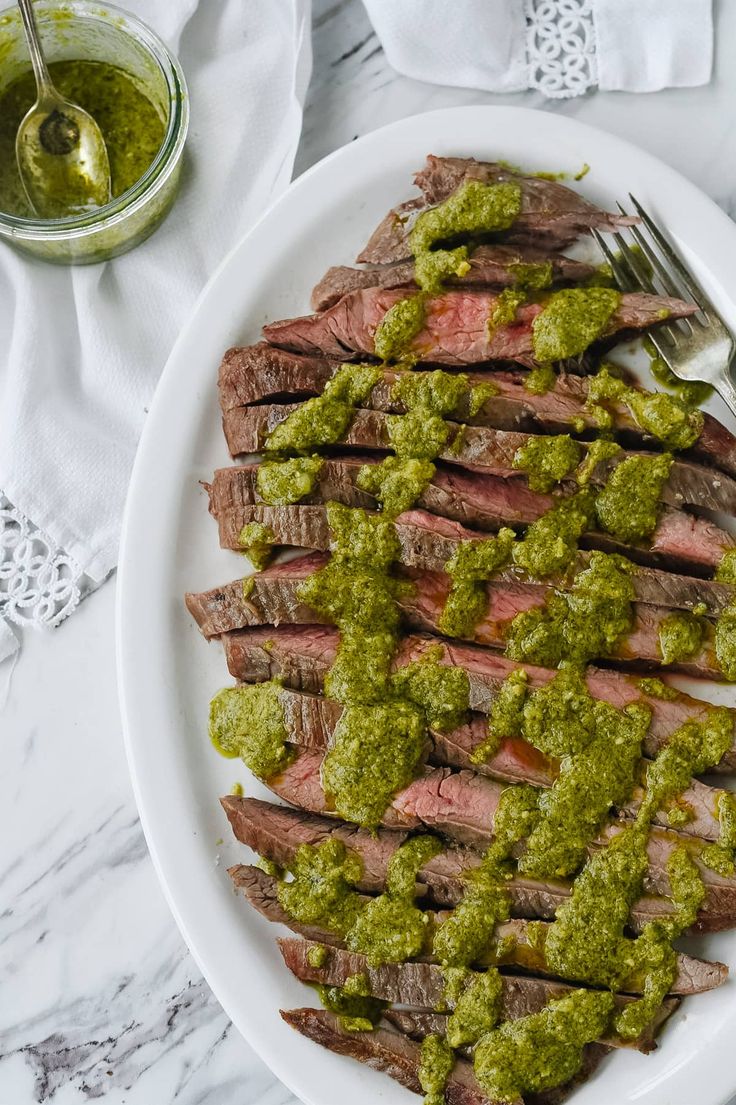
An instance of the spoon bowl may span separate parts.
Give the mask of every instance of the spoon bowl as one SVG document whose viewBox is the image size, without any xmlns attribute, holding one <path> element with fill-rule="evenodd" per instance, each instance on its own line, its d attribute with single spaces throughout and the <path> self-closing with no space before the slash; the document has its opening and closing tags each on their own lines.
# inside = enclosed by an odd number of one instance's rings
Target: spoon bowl
<svg viewBox="0 0 736 1105">
<path fill-rule="evenodd" d="M 38 90 L 37 100 L 22 120 L 16 138 L 16 157 L 21 180 L 29 202 L 36 214 L 43 218 L 62 218 L 77 215 L 109 203 L 111 196 L 111 180 L 108 153 L 101 131 L 94 119 L 79 106 L 63 98 L 53 85 L 43 55 L 31 0 L 18 0 Z"/>
</svg>

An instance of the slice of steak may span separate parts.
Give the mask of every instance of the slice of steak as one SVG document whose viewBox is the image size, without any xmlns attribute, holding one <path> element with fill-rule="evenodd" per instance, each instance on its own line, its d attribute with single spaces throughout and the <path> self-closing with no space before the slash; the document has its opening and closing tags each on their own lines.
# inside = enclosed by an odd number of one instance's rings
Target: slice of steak
<svg viewBox="0 0 736 1105">
<path fill-rule="evenodd" d="M 239 534 L 249 521 L 260 521 L 272 529 L 276 544 L 307 548 L 327 549 L 330 537 L 324 503 L 332 501 L 363 509 L 376 509 L 376 499 L 356 486 L 363 464 L 377 464 L 376 456 L 325 458 L 318 475 L 314 493 L 291 507 L 272 507 L 262 502 L 258 489 L 258 463 L 216 470 L 212 485 L 204 484 L 210 499 L 209 511 L 218 521 L 220 544 L 224 548 L 240 549 Z M 552 496 L 530 491 L 525 480 L 509 480 L 457 467 L 438 465 L 431 482 L 416 502 L 416 509 L 402 515 L 397 523 L 404 528 L 410 517 L 414 535 L 410 543 L 416 546 L 415 566 L 436 567 L 436 560 L 449 545 L 439 542 L 439 537 L 471 539 L 451 525 L 455 523 L 494 533 L 504 524 L 520 530 L 542 516 L 555 502 Z M 665 507 L 649 544 L 627 545 L 598 530 L 591 530 L 580 539 L 583 546 L 623 554 L 635 562 L 694 575 L 713 574 L 727 550 L 736 547 L 736 538 L 709 519 Z M 711 599 L 702 599 L 709 610 L 717 611 L 717 601 L 730 603 L 731 589 L 710 585 Z M 417 520 L 422 518 L 438 538 L 417 534 Z M 431 524 L 420 512 L 432 514 Z M 409 533 L 403 528 L 404 536 L 409 543 Z"/>
<path fill-rule="evenodd" d="M 539 435 L 448 422 L 450 436 L 440 458 L 451 464 L 527 484 L 527 477 L 514 466 L 514 459 L 521 448 L 539 441 Z M 662 488 L 661 501 L 676 509 L 684 505 L 724 512 L 732 515 L 736 514 L 736 480 L 724 473 L 715 473 L 713 469 L 689 460 L 675 459 L 671 464 L 669 476 Z M 261 452 L 273 430 L 287 419 L 299 406 L 291 403 L 238 407 L 226 412 L 223 418 L 223 429 L 232 456 Z M 340 446 L 365 451 L 378 450 L 383 453 L 391 449 L 391 416 L 379 411 L 358 409 Z M 618 456 L 601 462 L 590 472 L 590 481 L 595 487 L 604 485 L 617 465 L 630 456 L 655 457 L 653 453 L 634 453 L 622 451 Z M 563 485 L 564 492 L 572 494 L 580 488 L 572 478 Z M 582 454 L 588 453 L 588 444 L 580 442 Z"/>
<path fill-rule="evenodd" d="M 551 787 L 559 774 L 559 761 L 543 754 L 522 738 L 510 736 L 502 739 L 498 749 L 490 759 L 475 764 L 471 758 L 472 752 L 483 743 L 487 735 L 487 721 L 481 714 L 471 714 L 469 722 L 449 733 L 430 732 L 431 746 L 428 750 L 428 758 L 435 765 L 465 769 L 460 776 L 467 777 L 475 774 L 505 783 L 525 783 L 539 787 Z M 331 745 L 334 732 L 342 713 L 342 706 L 320 695 L 311 694 L 284 686 L 279 689 L 278 696 L 288 741 L 298 747 L 326 751 Z M 679 797 L 680 807 L 688 811 L 690 818 L 679 831 L 687 835 L 713 841 L 719 840 L 721 830 L 718 812 L 721 795 L 727 793 L 722 789 L 709 786 L 693 779 Z M 637 788 L 629 803 L 621 809 L 621 815 L 629 819 L 635 817 L 643 797 L 643 789 Z M 666 829 L 670 826 L 667 811 L 658 811 L 654 821 Z"/>
<path fill-rule="evenodd" d="M 324 678 L 335 659 L 339 632 L 327 626 L 292 627 L 282 626 L 235 631 L 222 637 L 229 670 L 234 678 L 248 683 L 277 677 L 290 687 L 317 693 L 321 691 Z M 520 668 L 527 673 L 531 690 L 546 685 L 555 672 L 534 665 L 515 663 L 492 651 L 427 635 L 414 634 L 403 639 L 395 661 L 397 668 L 421 657 L 431 648 L 440 663 L 461 667 L 468 673 L 471 710 L 488 714 L 504 679 Z M 709 702 L 678 690 L 672 699 L 662 699 L 646 692 L 635 675 L 591 666 L 586 669 L 586 683 L 591 695 L 620 709 L 637 701 L 644 701 L 651 710 L 650 728 L 644 740 L 644 752 L 651 758 L 666 745 L 671 735 L 686 721 L 703 721 L 712 707 Z M 715 769 L 716 773 L 736 771 L 736 742 Z"/>
<path fill-rule="evenodd" d="M 530 392 L 524 385 L 528 375 L 523 370 L 468 373 L 468 382 L 471 386 L 492 382 L 497 390 L 477 411 L 471 405 L 470 395 L 464 397 L 456 411 L 457 420 L 467 424 L 535 433 L 588 433 L 598 429 L 596 418 L 586 405 L 589 382 L 587 377 L 560 372 L 553 388 L 541 395 Z M 219 380 L 220 400 L 223 413 L 235 407 L 259 402 L 318 396 L 340 366 L 342 362 L 318 357 L 306 357 L 261 342 L 255 345 L 227 350 L 220 367 Z M 683 454 L 736 476 L 736 437 L 710 414 L 703 412 L 703 426 L 700 437 L 693 447 Z M 657 444 L 650 435 L 640 429 L 626 406 L 621 403 L 608 403 L 617 438 L 630 447 L 652 448 Z M 364 406 L 394 414 L 403 414 L 406 409 L 393 391 L 401 373 L 386 367 Z"/>
<path fill-rule="evenodd" d="M 534 247 L 498 243 L 477 246 L 469 251 L 469 270 L 462 276 L 449 276 L 447 284 L 463 286 L 502 287 L 515 285 L 518 281 L 520 265 L 551 266 L 552 282 L 581 282 L 591 277 L 595 271 L 594 266 L 569 258 L 563 254 Z M 359 269 L 343 266 L 332 266 L 313 289 L 310 302 L 313 311 L 321 311 L 331 306 L 347 293 L 367 287 L 404 288 L 416 287 L 413 262 L 409 261 L 390 266 L 368 269 Z"/>
<path fill-rule="evenodd" d="M 544 954 L 544 943 L 550 926 L 549 922 L 535 922 L 531 929 L 529 921 L 517 918 L 497 924 L 488 947 L 476 962 L 477 966 L 499 966 L 521 968 L 543 977 L 560 978 L 547 965 Z M 297 921 L 282 908 L 277 895 L 278 880 L 256 867 L 241 864 L 230 868 L 228 872 L 235 887 L 259 913 L 271 922 L 281 924 L 307 939 L 336 946 L 343 946 L 339 938 L 327 929 Z M 723 963 L 706 961 L 677 952 L 677 973 L 669 993 L 682 996 L 712 990 L 722 984 L 728 976 L 728 967 Z M 431 925 L 442 924 L 450 914 L 446 911 L 428 911 Z M 636 986 L 627 986 L 626 993 L 640 993 Z M 371 898 L 365 894 L 362 899 L 366 904 Z M 580 981 L 574 978 L 567 978 L 568 982 Z M 499 955 L 499 947 L 505 950 Z"/>
<path fill-rule="evenodd" d="M 299 598 L 299 590 L 305 579 L 325 566 L 330 558 L 328 554 L 312 553 L 274 566 L 244 580 L 240 579 L 202 594 L 185 595 L 187 605 L 206 637 L 253 626 L 289 624 L 320 624 L 324 620 Z M 550 590 L 547 585 L 495 579 L 486 584 L 488 602 L 485 614 L 465 639 L 496 649 L 505 649 L 511 624 L 518 614 L 543 607 Z M 394 574 L 412 584 L 412 590 L 397 597 L 404 624 L 410 629 L 439 633 L 443 609 L 450 593 L 451 579 L 446 573 L 398 567 Z M 596 657 L 629 668 L 650 670 L 663 667 L 658 631 L 671 612 L 667 607 L 634 604 L 632 630 L 620 639 L 608 655 Z M 699 677 L 721 680 L 723 676 L 715 653 L 713 624 L 703 621 L 706 627 L 703 645 L 695 655 L 668 665 L 668 669 Z"/>
<path fill-rule="evenodd" d="M 280 866 L 292 867 L 295 854 L 301 844 L 318 845 L 331 838 L 339 839 L 361 857 L 362 873 L 357 888 L 368 893 L 380 892 L 385 884 L 389 859 L 407 838 L 407 832 L 382 829 L 370 832 L 334 819 L 256 799 L 227 795 L 221 802 L 236 839 Z M 440 908 L 454 908 L 463 897 L 466 873 L 481 863 L 479 853 L 471 849 L 448 845 L 444 851 L 427 862 L 417 875 L 417 895 Z M 507 883 L 513 917 L 554 920 L 557 908 L 569 897 L 570 884 L 557 880 L 537 880 L 517 874 Z M 645 894 L 634 906 L 630 916 L 632 927 L 638 931 L 648 922 L 672 916 L 672 903 L 666 899 Z M 733 926 L 732 916 L 700 912 L 694 931 L 719 931 Z"/>
<path fill-rule="evenodd" d="M 402 260 L 410 255 L 409 235 L 417 216 L 424 210 L 445 200 L 466 180 L 477 180 L 485 184 L 517 182 L 521 189 L 521 212 L 511 228 L 501 236 L 506 240 L 560 249 L 570 244 L 579 236 L 594 228 L 610 231 L 636 221 L 618 214 L 603 211 L 560 183 L 523 175 L 496 163 L 479 162 L 471 158 L 439 158 L 429 154 L 425 167 L 414 178 L 423 195 L 399 205 L 386 215 L 358 256 L 356 261 L 374 264 L 386 264 Z"/>
<path fill-rule="evenodd" d="M 306 940 L 283 938 L 278 940 L 279 949 L 289 970 L 302 981 L 333 986 L 343 986 L 349 977 L 365 973 L 371 996 L 417 1010 L 430 1012 L 447 1003 L 443 971 L 438 965 L 417 962 L 370 967 L 365 956 L 334 947 L 327 948 L 325 964 L 315 968 L 309 963 L 308 954 L 313 944 Z M 575 988 L 563 983 L 523 976 L 502 975 L 501 1020 L 516 1020 L 540 1011 L 549 1001 L 569 994 Z M 653 1051 L 657 1031 L 679 1005 L 678 998 L 670 997 L 665 999 L 653 1022 L 637 1039 L 627 1042 L 614 1035 L 602 1041 L 613 1047 L 631 1047 L 644 1052 Z M 614 999 L 618 1009 L 624 1008 L 635 999 L 626 995 L 615 995 Z"/>
<path fill-rule="evenodd" d="M 610 1051 L 607 1046 L 600 1044 L 588 1044 L 584 1049 L 584 1058 L 582 1067 L 573 1080 L 565 1085 L 545 1092 L 524 1095 L 525 1105 L 561 1105 L 575 1088 L 587 1081 Z M 434 1033 L 444 1035 L 447 1031 L 448 1016 L 444 1014 L 415 1011 L 389 1009 L 384 1012 L 384 1021 L 411 1038 L 421 1041 L 426 1036 Z"/>
<path fill-rule="evenodd" d="M 350 1057 L 388 1075 L 416 1094 L 423 1094 L 419 1078 L 420 1044 L 391 1028 L 379 1027 L 371 1031 L 356 1032 L 344 1030 L 338 1016 L 325 1010 L 304 1008 L 292 1010 L 279 1010 L 284 1021 L 301 1034 L 331 1051 Z M 488 1099 L 477 1083 L 471 1063 L 461 1058 L 455 1062 L 444 1091 L 445 1105 L 499 1105 Z M 508 1105 L 525 1105 L 520 1099 Z"/>
<path fill-rule="evenodd" d="M 239 534 L 245 522 L 254 520 L 265 522 L 271 527 L 279 544 L 288 544 L 328 551 L 330 547 L 330 532 L 325 506 L 298 505 L 280 508 L 258 506 L 257 465 L 248 465 L 240 468 L 218 470 L 210 487 L 211 511 L 219 521 L 221 545 L 228 548 L 239 548 Z M 394 523 L 401 548 L 400 562 L 408 568 L 441 571 L 462 543 L 485 540 L 487 534 L 421 509 L 415 509 L 403 513 Z M 637 602 L 687 611 L 702 606 L 710 617 L 718 617 L 736 599 L 736 588 L 731 585 L 638 565 L 633 568 L 632 581 Z M 521 569 L 513 565 L 497 572 L 495 579 L 500 582 L 537 588 L 541 585 L 527 578 Z M 571 574 L 575 575 L 589 564 L 590 554 L 581 550 L 571 566 Z M 549 577 L 549 585 L 565 589 L 569 584 L 569 574 Z M 325 491 L 336 490 L 330 486 L 330 475 L 322 473 Z M 341 471 L 340 461 L 326 461 L 325 466 Z M 348 462 L 344 467 L 348 474 L 355 474 L 355 468 Z M 254 503 L 256 510 L 252 514 L 248 499 Z"/>
<path fill-rule="evenodd" d="M 488 321 L 498 305 L 498 295 L 489 292 L 450 290 L 427 301 L 424 328 L 413 338 L 406 351 L 424 363 L 457 366 L 499 361 L 511 361 L 530 367 L 535 365 L 532 324 L 542 310 L 542 304 L 531 302 L 519 306 L 514 322 L 489 330 Z M 271 344 L 301 353 L 341 358 L 348 357 L 377 356 L 374 343 L 376 330 L 388 311 L 407 295 L 400 289 L 366 288 L 346 295 L 325 312 L 276 321 L 263 326 L 263 335 Z M 602 337 L 608 341 L 618 334 L 646 330 L 663 322 L 687 316 L 698 308 L 677 299 L 640 293 L 626 293 L 609 321 Z"/>
<path fill-rule="evenodd" d="M 381 820 L 383 827 L 415 829 L 424 827 L 437 831 L 455 842 L 472 846 L 482 851 L 494 841 L 494 819 L 505 784 L 469 771 L 453 772 L 449 769 L 425 767 L 417 778 L 393 797 Z M 732 917 L 736 924 L 736 875 L 722 876 L 703 863 L 701 856 L 704 841 L 655 826 L 649 833 L 647 845 L 648 866 L 644 882 L 646 893 L 667 897 L 673 896 L 668 873 L 668 862 L 675 849 L 686 848 L 698 870 L 707 891 L 701 913 Z M 288 802 L 315 814 L 335 816 L 322 786 L 321 773 L 324 756 L 323 749 L 299 749 L 292 763 L 278 776 L 267 781 L 268 788 Z M 607 842 L 624 829 L 624 822 L 615 822 L 606 826 L 591 847 L 591 851 Z M 521 842 L 514 853 L 520 857 L 525 850 Z"/>
</svg>

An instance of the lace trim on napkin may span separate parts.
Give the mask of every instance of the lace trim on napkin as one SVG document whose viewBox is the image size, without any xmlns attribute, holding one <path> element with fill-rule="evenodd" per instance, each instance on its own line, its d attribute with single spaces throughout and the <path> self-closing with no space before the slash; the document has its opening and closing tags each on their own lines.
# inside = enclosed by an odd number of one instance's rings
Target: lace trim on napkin
<svg viewBox="0 0 736 1105">
<path fill-rule="evenodd" d="M 0 490 L 0 616 L 21 626 L 30 625 L 50 628 L 56 626 L 76 608 L 82 595 L 84 575 L 82 568 L 24 515 L 11 504 Z"/>
<path fill-rule="evenodd" d="M 598 83 L 597 63 L 595 49 L 595 34 L 591 0 L 525 0 L 525 13 L 527 24 L 527 55 L 529 67 L 529 87 L 536 89 L 551 98 L 567 98 L 581 94 Z"/>
</svg>

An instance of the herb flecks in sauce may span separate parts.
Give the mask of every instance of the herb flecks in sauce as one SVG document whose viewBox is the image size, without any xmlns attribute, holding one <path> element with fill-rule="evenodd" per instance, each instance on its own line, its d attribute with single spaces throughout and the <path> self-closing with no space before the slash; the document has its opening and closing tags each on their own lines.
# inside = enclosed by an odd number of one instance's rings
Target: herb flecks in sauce
<svg viewBox="0 0 736 1105">
<path fill-rule="evenodd" d="M 487 330 L 490 339 L 494 332 L 501 327 L 512 325 L 516 319 L 518 308 L 525 303 L 527 298 L 526 294 L 521 288 L 505 288 L 496 298 L 489 316 Z"/>
<path fill-rule="evenodd" d="M 736 681 L 736 599 L 721 614 L 715 627 L 715 646 L 716 656 L 723 675 L 730 681 Z"/>
<path fill-rule="evenodd" d="M 704 419 L 702 412 L 689 409 L 685 403 L 676 397 L 629 386 L 621 379 L 613 375 L 608 366 L 603 366 L 599 372 L 588 381 L 588 404 L 606 429 L 612 420 L 605 406 L 607 401 L 626 405 L 637 425 L 643 430 L 659 440 L 669 449 L 678 450 L 690 448 L 698 439 L 703 429 Z"/>
<path fill-rule="evenodd" d="M 526 473 L 529 486 L 533 491 L 548 492 L 573 472 L 580 462 L 583 455 L 583 447 L 567 435 L 561 434 L 553 436 L 530 435 L 527 441 L 517 449 L 513 459 L 513 468 Z"/>
<path fill-rule="evenodd" d="M 400 299 L 393 304 L 386 312 L 376 328 L 373 341 L 375 355 L 385 361 L 400 358 L 410 347 L 414 339 L 422 330 L 424 326 L 426 309 L 424 296 L 421 292 L 411 296 Z"/>
<path fill-rule="evenodd" d="M 632 629 L 634 617 L 632 604 L 635 597 L 630 563 L 622 557 L 593 552 L 585 569 L 578 574 L 568 591 L 550 591 L 543 606 L 524 611 L 515 616 L 508 631 L 506 653 L 511 659 L 536 663 L 553 668 L 564 660 L 583 662 L 596 657 L 604 657 L 612 653 L 620 639 Z"/>
<path fill-rule="evenodd" d="M 343 843 L 334 837 L 317 846 L 303 844 L 299 846 L 290 866 L 292 880 L 278 883 L 277 892 L 279 903 L 289 916 L 306 925 L 316 925 L 343 938 L 354 924 L 363 906 L 361 898 L 354 890 L 362 875 L 362 861 L 357 854 L 347 849 Z"/>
<path fill-rule="evenodd" d="M 268 564 L 272 556 L 275 536 L 272 530 L 264 524 L 259 522 L 249 522 L 241 530 L 238 537 L 239 547 L 248 558 L 256 569 L 262 569 Z"/>
<path fill-rule="evenodd" d="M 258 467 L 256 480 L 258 493 L 263 501 L 270 505 L 278 506 L 294 504 L 311 494 L 316 486 L 323 463 L 322 457 L 316 456 L 295 457 L 279 461 L 262 461 Z"/>
<path fill-rule="evenodd" d="M 659 646 L 663 664 L 667 665 L 689 659 L 697 654 L 701 649 L 705 634 L 705 621 L 690 612 L 678 611 L 665 616 L 660 622 L 658 632 Z"/>
<path fill-rule="evenodd" d="M 110 165 L 112 198 L 117 198 L 133 186 L 144 174 L 156 157 L 164 138 L 165 124 L 157 109 L 131 76 L 122 69 L 109 63 L 83 60 L 64 60 L 49 63 L 50 75 L 59 93 L 91 114 L 99 126 L 107 148 Z M 36 86 L 32 73 L 28 71 L 12 82 L 0 95 L 0 210 L 26 218 L 33 216 L 21 182 L 15 155 L 15 139 L 19 124 L 36 99 Z M 61 194 L 59 198 L 59 218 L 69 214 L 68 196 Z"/>
<path fill-rule="evenodd" d="M 547 1090 L 568 1081 L 580 1069 L 584 1045 L 597 1039 L 606 1032 L 614 1005 L 611 993 L 576 990 L 560 999 L 550 1001 L 542 1011 L 515 1021 L 506 1022 L 478 1042 L 474 1055 L 474 1068 L 477 1080 L 489 1100 L 497 1102 L 517 1102 L 523 1094 Z"/>
<path fill-rule="evenodd" d="M 356 407 L 367 401 L 372 390 L 381 378 L 381 371 L 378 366 L 365 364 L 344 364 L 339 367 L 334 375 L 327 383 L 321 395 L 307 400 L 289 413 L 285 419 L 269 433 L 265 447 L 267 453 L 294 453 L 306 455 L 319 448 L 339 443 L 348 431 L 354 416 Z"/>
<path fill-rule="evenodd" d="M 424 1096 L 424 1105 L 445 1105 L 446 1098 L 445 1088 L 455 1062 L 455 1055 L 450 1046 L 444 1038 L 436 1034 L 431 1034 L 423 1039 L 420 1051 L 420 1061 L 417 1074 Z"/>
<path fill-rule="evenodd" d="M 596 340 L 604 334 L 611 319 L 621 301 L 621 293 L 609 288 L 571 288 L 561 290 L 552 294 L 532 323 L 534 356 L 541 363 L 561 361 L 581 354 Z"/>
<path fill-rule="evenodd" d="M 662 490 L 668 479 L 673 459 L 669 453 L 656 456 L 630 456 L 616 465 L 605 486 L 596 497 L 596 512 L 599 523 L 605 531 L 628 543 L 633 543 L 651 536 L 657 526 L 659 515 L 659 504 Z"/>
<path fill-rule="evenodd" d="M 580 537 L 589 528 L 595 516 L 595 496 L 591 490 L 585 489 L 574 495 L 557 500 L 550 509 L 528 527 L 524 539 L 516 543 L 513 552 L 514 563 L 525 570 L 531 578 L 542 579 L 565 570 L 575 557 Z"/>
<path fill-rule="evenodd" d="M 736 549 L 730 549 L 725 552 L 719 564 L 714 577 L 718 582 L 726 583 L 736 585 Z"/>
<path fill-rule="evenodd" d="M 467 984 L 463 989 L 448 1020 L 446 1041 L 453 1049 L 474 1044 L 488 1032 L 495 1028 L 500 1018 L 503 986 L 501 977 L 496 969 L 490 968 L 483 972 L 473 972 Z"/>
<path fill-rule="evenodd" d="M 326 986 L 318 985 L 317 990 L 322 1005 L 328 1010 L 338 1015 L 340 1025 L 345 1031 L 352 1032 L 372 1031 L 389 1003 L 368 996 L 350 993 L 347 987 Z"/>
<path fill-rule="evenodd" d="M 212 742 L 220 753 L 229 758 L 240 757 L 258 778 L 268 780 L 283 771 L 293 759 L 293 753 L 287 744 L 287 734 L 280 698 L 280 686 L 272 681 L 263 684 L 225 688 L 216 694 L 210 704 L 209 731 Z"/>
<path fill-rule="evenodd" d="M 514 182 L 487 184 L 473 180 L 466 180 L 443 202 L 421 213 L 416 220 L 409 239 L 411 250 L 415 257 L 421 252 L 429 250 L 439 242 L 448 241 L 463 235 L 484 234 L 509 229 L 521 211 L 521 186 Z"/>
<path fill-rule="evenodd" d="M 539 395 L 543 395 L 553 390 L 556 384 L 557 378 L 555 371 L 551 364 L 542 364 L 535 367 L 529 371 L 524 380 L 524 388 L 532 394 Z"/>
<path fill-rule="evenodd" d="M 451 588 L 439 619 L 439 629 L 443 634 L 453 637 L 472 637 L 475 628 L 482 620 L 488 609 L 488 597 L 485 585 L 499 569 L 507 565 L 510 561 L 515 538 L 514 532 L 503 527 L 496 537 L 480 541 L 465 541 L 458 544 L 452 556 L 444 566 L 444 570 L 451 578 Z"/>
<path fill-rule="evenodd" d="M 710 396 L 713 390 L 712 386 L 704 382 L 686 381 L 681 381 L 671 372 L 666 363 L 660 356 L 650 337 L 645 337 L 642 344 L 650 359 L 650 370 L 656 382 L 672 391 L 689 410 L 697 410 Z"/>
</svg>

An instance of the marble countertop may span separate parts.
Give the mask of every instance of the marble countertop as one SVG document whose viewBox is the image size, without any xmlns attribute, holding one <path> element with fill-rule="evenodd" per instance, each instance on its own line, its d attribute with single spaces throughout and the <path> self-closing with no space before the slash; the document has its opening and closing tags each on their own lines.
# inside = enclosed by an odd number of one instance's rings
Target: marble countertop
<svg viewBox="0 0 736 1105">
<path fill-rule="evenodd" d="M 160 891 L 137 818 L 122 746 L 115 682 L 113 627 L 114 579 L 89 598 L 68 622 L 50 634 L 28 634 L 8 691 L 0 675 L 0 734 L 3 756 L 0 797 L 0 1105 L 78 1105 L 101 1098 L 108 1105 L 290 1105 L 296 1100 L 280 1085 L 229 1024 L 185 948 Z M 732 65 L 736 28 L 736 4 L 723 2 L 717 8 L 716 77 L 708 87 L 643 96 L 598 93 L 567 101 L 549 101 L 535 93 L 505 96 L 431 86 L 397 76 L 388 65 L 359 0 L 316 0 L 314 15 L 314 68 L 296 171 L 301 172 L 323 155 L 369 130 L 406 115 L 455 104 L 510 103 L 564 112 L 633 140 L 685 173 L 732 215 L 736 214 L 736 66 Z"/>
</svg>

